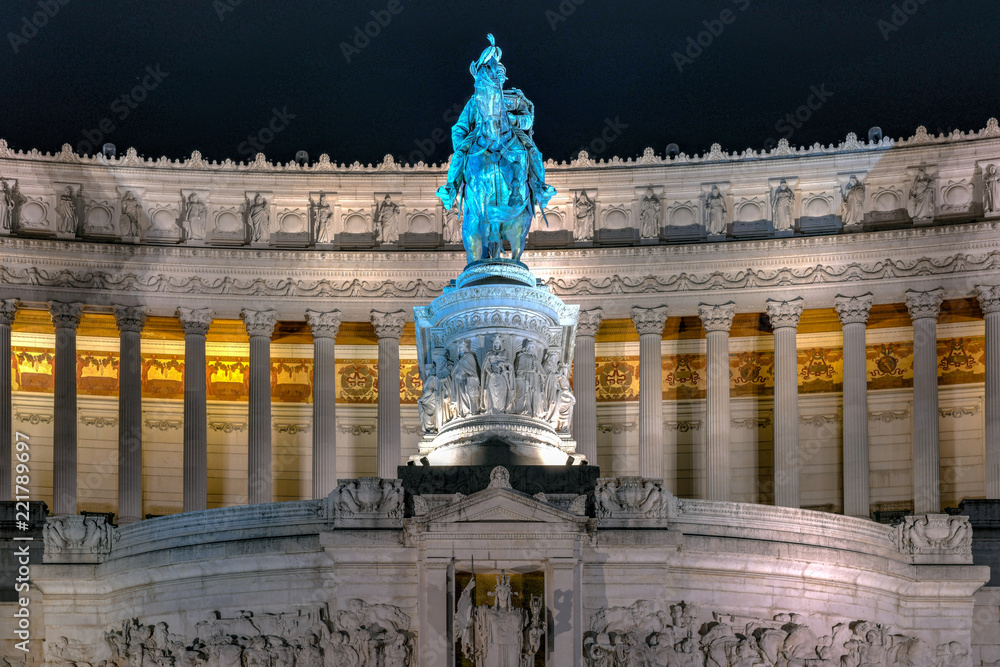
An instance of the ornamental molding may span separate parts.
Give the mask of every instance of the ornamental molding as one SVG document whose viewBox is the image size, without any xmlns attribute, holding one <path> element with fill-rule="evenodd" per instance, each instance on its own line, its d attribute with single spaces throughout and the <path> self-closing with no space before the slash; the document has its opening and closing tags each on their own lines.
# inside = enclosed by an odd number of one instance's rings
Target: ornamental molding
<svg viewBox="0 0 1000 667">
<path fill-rule="evenodd" d="M 199 309 L 180 307 L 176 310 L 176 314 L 180 321 L 185 335 L 191 334 L 202 335 L 206 335 L 212 323 L 212 310 L 207 308 Z"/>
<path fill-rule="evenodd" d="M 736 304 L 730 301 L 724 304 L 717 305 L 705 304 L 703 303 L 698 305 L 698 313 L 703 326 L 707 332 L 723 332 L 728 333 L 731 327 L 735 314 Z"/>
<path fill-rule="evenodd" d="M 957 406 L 949 408 L 939 408 L 939 415 L 943 418 L 949 418 L 960 419 L 964 417 L 979 415 L 982 410 L 982 406 L 980 402 L 970 406 Z"/>
<path fill-rule="evenodd" d="M 105 561 L 120 536 L 118 529 L 107 523 L 104 516 L 63 515 L 47 518 L 43 530 L 44 549 L 43 563 L 99 563 Z"/>
<path fill-rule="evenodd" d="M 631 312 L 633 321 L 640 336 L 649 334 L 661 336 L 668 316 L 668 308 L 664 305 L 652 308 L 632 307 Z"/>
<path fill-rule="evenodd" d="M 245 324 L 248 336 L 253 337 L 260 337 L 271 338 L 278 320 L 278 314 L 276 310 L 271 309 L 259 311 L 253 310 L 243 309 L 240 314 Z"/>
<path fill-rule="evenodd" d="M 347 434 L 357 437 L 357 436 L 373 434 L 376 432 L 377 428 L 375 424 L 369 423 L 348 423 L 337 420 L 337 428 L 340 433 Z"/>
<path fill-rule="evenodd" d="M 750 430 L 757 428 L 766 428 L 772 424 L 772 417 L 763 417 L 761 418 L 742 418 L 744 419 L 735 418 L 731 419 L 731 427 L 744 428 Z"/>
<path fill-rule="evenodd" d="M 295 435 L 301 433 L 308 433 L 310 429 L 310 424 L 305 423 L 301 424 L 293 423 L 275 423 L 273 429 L 279 433 L 285 433 L 291 435 Z"/>
<path fill-rule="evenodd" d="M 33 425 L 46 424 L 52 423 L 54 418 L 52 414 L 28 413 L 16 412 L 14 416 L 19 422 Z"/>
<path fill-rule="evenodd" d="M 580 311 L 577 324 L 576 335 L 579 336 L 596 337 L 601 322 L 603 318 L 603 311 L 601 307 Z"/>
<path fill-rule="evenodd" d="M 833 414 L 800 415 L 799 418 L 800 423 L 810 425 L 818 428 L 830 424 L 835 424 L 840 421 L 841 415 L 837 413 Z"/>
<path fill-rule="evenodd" d="M 798 325 L 804 305 L 804 301 L 801 296 L 791 300 L 783 301 L 768 299 L 765 305 L 767 315 L 773 329 L 786 328 L 791 328 L 796 329 Z"/>
<path fill-rule="evenodd" d="M 599 423 L 597 427 L 599 432 L 606 433 L 611 433 L 615 435 L 619 435 L 622 433 L 634 431 L 637 427 L 636 422 L 616 422 L 612 423 Z"/>
<path fill-rule="evenodd" d="M 50 314 L 54 325 L 56 329 L 63 328 L 71 329 L 75 331 L 81 320 L 83 303 L 52 302 L 50 305 Z"/>
<path fill-rule="evenodd" d="M 979 302 L 983 313 L 987 314 L 1000 312 L 1000 285 L 978 285 L 976 288 Z"/>
<path fill-rule="evenodd" d="M 305 313 L 310 329 L 314 339 L 321 338 L 325 338 L 336 339 L 341 323 L 341 312 L 337 309 L 326 312 L 322 312 L 310 309 L 306 309 Z"/>
<path fill-rule="evenodd" d="M 406 322 L 406 316 L 405 311 L 401 310 L 390 312 L 385 312 L 372 310 L 370 315 L 373 326 L 379 339 L 399 339 Z"/>
<path fill-rule="evenodd" d="M 838 295 L 835 299 L 834 304 L 842 325 L 853 324 L 866 324 L 868 319 L 873 302 L 873 295 L 869 292 L 865 294 L 857 296 L 846 296 Z"/>
<path fill-rule="evenodd" d="M 698 420 L 680 420 L 678 421 L 665 421 L 663 426 L 667 429 L 683 433 L 701 429 L 704 421 Z"/>
<path fill-rule="evenodd" d="M 909 408 L 901 410 L 869 411 L 868 415 L 869 421 L 880 421 L 886 423 L 890 423 L 894 421 L 900 421 L 908 418 L 911 413 Z"/>
<path fill-rule="evenodd" d="M 104 428 L 113 428 L 118 426 L 119 422 L 118 417 L 88 416 L 84 415 L 80 415 L 79 422 L 87 426 L 92 426 L 99 429 Z"/>
<path fill-rule="evenodd" d="M 214 431 L 221 432 L 228 434 L 235 432 L 244 432 L 247 428 L 247 422 L 219 421 L 209 421 L 207 426 Z"/>
<path fill-rule="evenodd" d="M 937 319 L 943 299 L 943 290 L 940 288 L 922 292 L 913 290 L 907 290 L 905 294 L 906 298 L 906 305 L 912 320 L 925 319 Z"/>
<path fill-rule="evenodd" d="M 11 326 L 15 318 L 19 303 L 19 299 L 13 298 L 0 300 L 0 325 Z"/>
<path fill-rule="evenodd" d="M 131 306 L 113 305 L 113 312 L 119 332 L 126 332 L 141 333 L 146 321 L 147 316 L 144 308 L 136 306 Z"/>
<path fill-rule="evenodd" d="M 153 430 L 167 431 L 172 430 L 180 430 L 184 424 L 181 420 L 171 419 L 145 419 L 143 424 L 146 429 Z"/>
</svg>

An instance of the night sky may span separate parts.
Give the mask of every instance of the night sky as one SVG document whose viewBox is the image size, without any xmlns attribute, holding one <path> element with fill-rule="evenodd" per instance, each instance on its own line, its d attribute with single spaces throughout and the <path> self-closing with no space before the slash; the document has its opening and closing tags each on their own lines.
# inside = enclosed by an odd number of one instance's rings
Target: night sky
<svg viewBox="0 0 1000 667">
<path fill-rule="evenodd" d="M 0 135 L 15 149 L 57 150 L 64 142 L 89 153 L 107 141 L 149 157 L 183 158 L 198 148 L 207 159 L 249 160 L 260 147 L 271 160 L 290 161 L 297 150 L 329 154 L 335 162 L 377 162 L 388 152 L 401 161 L 442 162 L 452 150 L 444 136 L 473 88 L 468 66 L 487 45 L 486 32 L 494 33 L 508 71 L 508 86 L 520 88 L 536 105 L 536 142 L 546 157 L 564 161 L 585 147 L 598 158 L 637 156 L 648 145 L 661 154 L 671 141 L 690 155 L 719 142 L 726 150 L 760 149 L 786 136 L 793 145 L 839 142 L 851 130 L 864 138 L 870 126 L 879 125 L 888 137 L 910 136 L 921 123 L 932 132 L 978 129 L 1000 112 L 1000 2 L 927 0 L 831 2 L 736 0 L 646 2 L 593 0 L 483 1 L 378 0 L 366 3 L 281 0 L 4 0 L 0 5 Z"/>
</svg>

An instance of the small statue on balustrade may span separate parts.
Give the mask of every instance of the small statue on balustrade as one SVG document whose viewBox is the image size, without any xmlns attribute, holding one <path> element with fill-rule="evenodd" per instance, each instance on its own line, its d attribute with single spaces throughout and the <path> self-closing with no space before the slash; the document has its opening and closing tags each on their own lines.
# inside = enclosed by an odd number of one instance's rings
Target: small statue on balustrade
<svg viewBox="0 0 1000 667">
<path fill-rule="evenodd" d="M 914 221 L 927 221 L 932 220 L 935 212 L 935 193 L 933 179 L 924 168 L 920 168 L 912 183 L 908 203 L 908 213 Z"/>
<path fill-rule="evenodd" d="M 198 239 L 204 239 L 206 228 L 207 208 L 204 202 L 201 201 L 197 193 L 191 193 L 188 197 L 185 203 L 185 211 L 182 226 L 185 240 Z"/>
<path fill-rule="evenodd" d="M 983 178 L 984 182 L 983 201 L 984 212 L 989 213 L 994 213 L 1000 211 L 1000 174 L 998 174 L 998 167 L 993 164 L 989 164 L 985 169 Z"/>
<path fill-rule="evenodd" d="M 315 234 L 315 242 L 320 244 L 331 243 L 333 239 L 331 222 L 332 214 L 331 207 L 327 202 L 325 193 L 321 192 L 319 196 L 318 201 L 314 202 L 310 196 L 310 207 L 312 211 Z"/>
<path fill-rule="evenodd" d="M 648 188 L 646 193 L 641 202 L 639 218 L 640 220 L 640 236 L 643 238 L 655 238 L 660 234 L 659 224 L 661 205 L 660 199 L 654 193 L 652 188 Z"/>
<path fill-rule="evenodd" d="M 399 225 L 398 220 L 400 211 L 400 207 L 392 200 L 390 195 L 386 194 L 382 202 L 376 203 L 375 216 L 375 224 L 379 244 L 394 244 L 398 242 L 399 232 Z"/>
<path fill-rule="evenodd" d="M 721 235 L 726 233 L 726 211 L 725 198 L 718 185 L 713 185 L 712 189 L 705 201 L 706 221 L 706 229 L 709 235 Z"/>
<path fill-rule="evenodd" d="M 252 243 L 257 243 L 266 241 L 270 230 L 270 222 L 266 199 L 259 193 L 257 193 L 252 203 L 248 197 L 245 203 L 246 218 L 250 233 L 250 239 Z"/>
<path fill-rule="evenodd" d="M 586 191 L 581 191 L 574 197 L 576 222 L 574 232 L 574 238 L 578 241 L 589 241 L 593 239 L 595 226 L 596 209 L 596 205 L 593 199 L 588 196 Z"/>
<path fill-rule="evenodd" d="M 841 218 L 844 226 L 851 226 L 860 224 L 863 220 L 864 214 L 865 192 L 865 186 L 853 173 L 842 192 L 842 197 Z"/>
<path fill-rule="evenodd" d="M 141 216 L 141 208 L 134 194 L 130 191 L 126 191 L 122 197 L 120 205 L 121 217 L 121 232 L 123 237 L 130 238 L 138 238 L 141 234 L 140 222 Z"/>
<path fill-rule="evenodd" d="M 773 214 L 772 218 L 774 231 L 786 231 L 792 229 L 793 225 L 793 215 L 794 193 L 788 185 L 785 179 L 781 179 L 779 186 L 774 192 L 772 198 L 772 208 Z"/>
<path fill-rule="evenodd" d="M 66 186 L 65 190 L 60 196 L 56 207 L 57 221 L 57 232 L 64 234 L 76 234 L 79 220 L 79 200 L 82 195 L 82 188 L 79 188 L 75 193 L 72 186 Z"/>
</svg>

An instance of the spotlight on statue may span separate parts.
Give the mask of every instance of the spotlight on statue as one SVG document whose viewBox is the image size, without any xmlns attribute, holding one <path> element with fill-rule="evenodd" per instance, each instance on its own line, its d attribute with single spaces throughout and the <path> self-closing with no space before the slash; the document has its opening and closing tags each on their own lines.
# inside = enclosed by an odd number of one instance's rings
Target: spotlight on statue
<svg viewBox="0 0 1000 667">
<path fill-rule="evenodd" d="M 295 161 L 299 166 L 303 167 L 308 166 L 309 162 L 309 155 L 307 151 L 299 150 L 295 155 Z"/>
<path fill-rule="evenodd" d="M 877 143 L 881 141 L 883 136 L 882 129 L 878 126 L 872 126 L 868 131 L 868 141 L 871 143 Z"/>
<path fill-rule="evenodd" d="M 105 143 L 102 148 L 102 155 L 107 159 L 112 159 L 116 157 L 116 148 L 115 144 L 111 143 Z"/>
<path fill-rule="evenodd" d="M 678 144 L 674 143 L 669 143 L 666 148 L 666 156 L 668 159 L 679 155 L 680 151 Z"/>
</svg>

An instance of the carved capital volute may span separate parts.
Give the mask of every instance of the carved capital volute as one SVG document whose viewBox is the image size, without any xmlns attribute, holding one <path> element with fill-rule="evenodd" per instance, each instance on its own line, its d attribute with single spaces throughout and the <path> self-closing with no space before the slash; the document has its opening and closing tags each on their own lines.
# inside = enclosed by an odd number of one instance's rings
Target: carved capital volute
<svg viewBox="0 0 1000 667">
<path fill-rule="evenodd" d="M 667 308 L 665 305 L 651 308 L 632 307 L 632 318 L 637 331 L 641 337 L 641 335 L 653 334 L 662 336 L 664 326 L 667 319 Z"/>
<path fill-rule="evenodd" d="M 804 305 L 804 301 L 801 296 L 794 299 L 786 301 L 781 301 L 770 299 L 766 300 L 766 312 L 773 329 L 786 328 L 797 328 Z"/>
<path fill-rule="evenodd" d="M 590 310 L 580 311 L 577 325 L 576 334 L 578 336 L 596 337 L 603 314 L 602 308 L 598 307 Z"/>
<path fill-rule="evenodd" d="M 906 305 L 912 320 L 916 320 L 926 318 L 937 319 L 941 307 L 943 290 L 939 288 L 933 290 L 922 292 L 911 290 L 906 291 Z"/>
<path fill-rule="evenodd" d="M 718 305 L 705 304 L 703 303 L 698 305 L 698 312 L 703 326 L 707 332 L 729 332 L 735 315 L 736 304 L 732 301 L 727 303 Z"/>
<path fill-rule="evenodd" d="M 73 303 L 57 302 L 54 301 L 50 303 L 50 315 L 56 329 L 65 328 L 76 330 L 80 322 L 83 304 L 74 302 Z"/>
<path fill-rule="evenodd" d="M 114 314 L 116 323 L 120 332 L 130 332 L 141 333 L 145 323 L 147 316 L 143 307 L 114 305 Z"/>
<path fill-rule="evenodd" d="M 241 313 L 247 332 L 250 337 L 265 337 L 270 339 L 273 333 L 278 318 L 278 314 L 276 310 L 271 309 L 263 311 L 256 311 L 244 309 Z"/>
<path fill-rule="evenodd" d="M 392 312 L 384 312 L 373 310 L 371 312 L 371 321 L 375 329 L 377 337 L 380 339 L 386 338 L 399 340 L 402 330 L 405 324 L 405 311 L 401 310 Z"/>
<path fill-rule="evenodd" d="M 866 324 L 868 319 L 873 300 L 873 294 L 868 293 L 858 296 L 844 296 L 838 295 L 835 299 L 835 308 L 841 321 L 842 325 L 855 324 Z"/>
<path fill-rule="evenodd" d="M 0 325 L 11 326 L 15 318 L 19 303 L 19 299 L 15 298 L 0 300 Z"/>
<path fill-rule="evenodd" d="M 1000 285 L 981 285 L 976 287 L 978 294 L 978 298 L 982 311 L 985 315 L 1000 312 Z"/>
<path fill-rule="evenodd" d="M 323 338 L 335 339 L 339 330 L 341 323 L 341 314 L 339 310 L 334 310 L 327 312 L 323 312 L 307 309 L 305 312 L 314 339 Z"/>
<path fill-rule="evenodd" d="M 194 309 L 179 307 L 176 312 L 185 334 L 191 334 L 206 335 L 211 325 L 212 319 L 212 313 L 211 309 Z"/>
</svg>

